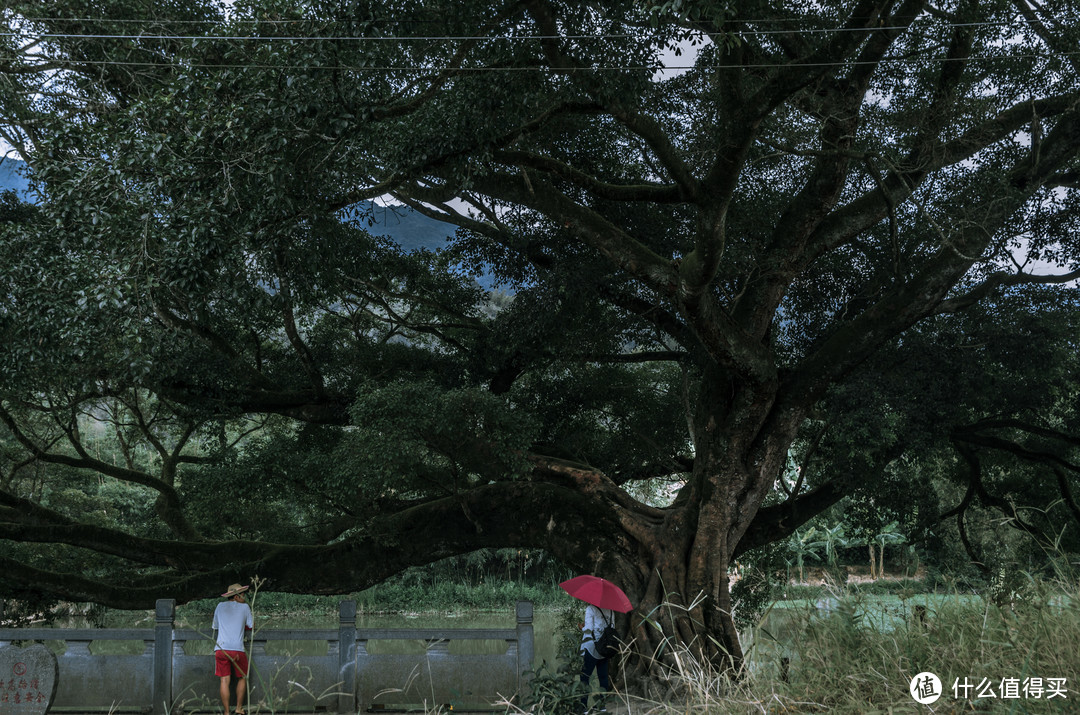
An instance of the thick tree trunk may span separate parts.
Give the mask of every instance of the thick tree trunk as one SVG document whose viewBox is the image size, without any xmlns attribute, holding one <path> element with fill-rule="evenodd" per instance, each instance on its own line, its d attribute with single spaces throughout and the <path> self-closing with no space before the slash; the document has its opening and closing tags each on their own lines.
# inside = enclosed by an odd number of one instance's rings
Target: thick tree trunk
<svg viewBox="0 0 1080 715">
<path fill-rule="evenodd" d="M 642 542 L 637 564 L 621 564 L 612 575 L 624 579 L 636 569 L 637 598 L 631 626 L 634 640 L 632 669 L 639 675 L 650 675 L 669 680 L 677 651 L 687 651 L 700 663 L 736 674 L 743 666 L 743 653 L 734 618 L 728 573 L 742 538 L 785 461 L 791 435 L 784 434 L 761 437 L 771 401 L 747 402 L 738 410 L 720 414 L 717 409 L 732 405 L 704 394 L 694 422 L 696 455 L 693 473 L 651 540 Z"/>
<path fill-rule="evenodd" d="M 664 682 L 666 687 L 677 687 L 678 668 L 688 654 L 699 663 L 736 674 L 744 663 L 741 642 L 734 620 L 728 572 L 735 546 L 724 539 L 732 523 L 732 512 L 723 505 L 709 504 L 697 509 L 687 505 L 673 509 L 651 542 L 641 544 L 642 556 L 634 563 L 626 562 L 606 575 L 624 584 L 633 584 L 630 589 L 635 609 L 630 619 L 631 655 L 628 665 L 633 676 L 644 683 Z"/>
</svg>

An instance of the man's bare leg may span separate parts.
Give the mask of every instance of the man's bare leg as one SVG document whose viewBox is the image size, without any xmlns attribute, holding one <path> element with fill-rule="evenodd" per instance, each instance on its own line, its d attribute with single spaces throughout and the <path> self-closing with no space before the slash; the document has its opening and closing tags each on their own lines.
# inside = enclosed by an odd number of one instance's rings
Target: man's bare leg
<svg viewBox="0 0 1080 715">
<path fill-rule="evenodd" d="M 229 705 L 230 697 L 230 692 L 231 676 L 220 676 L 220 695 L 223 705 L 225 715 L 229 715 L 230 711 Z M 245 682 L 241 678 L 240 683 Z"/>
<path fill-rule="evenodd" d="M 246 677 L 238 677 L 237 681 L 236 692 L 237 702 L 235 712 L 238 715 L 243 715 L 245 711 L 244 705 L 245 701 L 246 683 Z"/>
</svg>

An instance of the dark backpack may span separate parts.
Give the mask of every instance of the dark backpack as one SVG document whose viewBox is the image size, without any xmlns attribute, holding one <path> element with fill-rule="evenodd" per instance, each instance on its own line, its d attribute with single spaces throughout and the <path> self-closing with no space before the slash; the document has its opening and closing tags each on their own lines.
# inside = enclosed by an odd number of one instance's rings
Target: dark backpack
<svg viewBox="0 0 1080 715">
<path fill-rule="evenodd" d="M 608 659 L 618 655 L 620 648 L 620 642 L 615 628 L 601 612 L 601 616 L 604 621 L 605 625 L 595 643 L 595 648 L 600 659 Z"/>
</svg>

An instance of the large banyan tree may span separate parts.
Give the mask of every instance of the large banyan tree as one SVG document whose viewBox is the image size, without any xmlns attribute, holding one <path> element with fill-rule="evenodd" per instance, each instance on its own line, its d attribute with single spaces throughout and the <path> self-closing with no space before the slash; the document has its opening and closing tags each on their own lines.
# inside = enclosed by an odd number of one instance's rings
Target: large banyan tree
<svg viewBox="0 0 1080 715">
<path fill-rule="evenodd" d="M 30 199 L 0 201 L 0 446 L 0 568 L 6 588 L 141 608 L 164 596 L 190 601 L 257 573 L 270 589 L 332 595 L 370 586 L 408 567 L 486 547 L 541 547 L 569 566 L 618 581 L 637 606 L 629 621 L 636 653 L 651 654 L 669 636 L 719 663 L 742 659 L 727 576 L 736 556 L 775 541 L 873 479 L 880 469 L 834 469 L 788 480 L 795 445 L 819 437 L 830 395 L 874 382 L 873 360 L 924 326 L 1018 295 L 1035 315 L 1045 306 L 1075 306 L 1080 125 L 1080 22 L 1066 1 L 632 2 L 405 0 L 168 0 L 9 2 L 0 60 L 2 135 L 27 163 Z M 406 209 L 446 224 L 444 249 L 407 251 L 380 233 Z M 899 420 L 922 409 L 916 399 L 888 406 Z"/>
</svg>

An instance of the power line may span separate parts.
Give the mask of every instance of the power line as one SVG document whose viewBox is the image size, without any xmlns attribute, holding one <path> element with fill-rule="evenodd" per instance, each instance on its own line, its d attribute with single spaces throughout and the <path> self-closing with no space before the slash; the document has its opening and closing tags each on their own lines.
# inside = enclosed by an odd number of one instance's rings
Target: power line
<svg viewBox="0 0 1080 715">
<path fill-rule="evenodd" d="M 977 56 L 961 58 L 934 57 L 919 59 L 908 57 L 884 58 L 874 61 L 865 61 L 802 63 L 761 63 L 718 65 L 647 65 L 585 66 L 569 68 L 557 68 L 546 66 L 495 67 L 478 67 L 439 65 L 426 66 L 352 65 L 293 65 L 202 63 L 179 63 L 181 67 L 189 69 L 254 69 L 300 71 L 311 70 L 337 71 L 424 72 L 438 72 L 451 71 L 467 73 L 488 72 L 547 72 L 558 74 L 589 71 L 684 71 L 696 69 L 707 70 L 844 67 L 904 63 L 995 61 L 1025 59 L 1062 59 L 1080 56 L 1080 51 L 1061 53 L 1031 53 L 1002 56 Z M 53 59 L 37 56 L 26 58 L 40 65 L 55 66 L 116 66 L 160 68 L 173 65 L 165 62 Z"/>
<path fill-rule="evenodd" d="M 18 16 L 19 21 L 40 23 L 63 22 L 90 22 L 114 24 L 143 24 L 155 26 L 180 25 L 212 25 L 221 26 L 244 25 L 294 25 L 304 23 L 312 23 L 324 25 L 359 24 L 393 24 L 400 25 L 423 24 L 436 24 L 444 21 L 439 18 L 425 19 L 407 19 L 387 17 L 361 18 L 354 20 L 336 20 L 309 17 L 285 19 L 255 19 L 233 18 L 226 20 L 209 19 L 205 20 L 166 18 L 49 17 L 32 17 Z M 1031 24 L 1025 16 L 1018 13 L 1006 19 L 992 21 L 959 23 L 943 22 L 944 27 L 974 27 L 1007 26 L 1018 24 Z M 797 23 L 802 24 L 806 22 L 806 17 L 786 18 L 731 18 L 725 21 L 731 24 L 744 25 Z M 864 31 L 882 29 L 897 29 L 891 27 L 817 29 L 799 27 L 798 32 Z M 1054 19 L 1064 24 L 1074 23 L 1077 18 L 1058 17 Z"/>
<path fill-rule="evenodd" d="M 532 40 L 565 39 L 574 40 L 601 39 L 624 39 L 643 36 L 630 34 L 584 35 L 560 35 L 556 36 L 542 35 L 461 36 L 437 35 L 391 36 L 256 36 L 234 35 L 230 36 L 208 35 L 158 35 L 82 34 L 42 33 L 34 37 L 38 39 L 105 39 L 128 40 L 209 40 L 273 42 L 278 41 L 292 42 L 311 41 L 358 41 L 362 42 L 405 41 L 445 41 Z M 13 37 L 23 37 L 20 33 L 0 33 L 0 36 Z"/>
<path fill-rule="evenodd" d="M 232 25 L 239 24 L 294 24 L 302 22 L 313 22 L 342 24 L 346 21 L 309 18 L 291 19 L 245 19 L 237 18 L 226 21 L 214 20 L 190 20 L 170 18 L 163 19 L 149 18 L 116 18 L 94 17 L 24 17 L 20 16 L 19 20 L 27 22 L 94 22 L 124 24 L 144 23 L 154 25 L 180 24 L 184 25 L 199 24 Z M 439 22 L 439 19 L 413 20 L 406 20 L 386 17 L 382 18 L 356 19 L 358 23 L 428 24 Z"/>
<path fill-rule="evenodd" d="M 398 35 L 368 36 L 345 35 L 321 36 L 300 35 L 290 36 L 224 35 L 192 35 L 89 33 L 62 33 L 50 32 L 37 34 L 29 33 L 5 32 L 0 35 L 7 37 L 23 37 L 29 34 L 38 39 L 104 39 L 127 40 L 211 40 L 268 42 L 335 41 L 368 42 L 401 41 L 451 41 L 538 40 L 587 40 L 649 38 L 647 33 L 609 33 L 582 35 L 425 35 L 411 36 Z M 910 25 L 860 28 L 800 28 L 794 31 L 801 35 L 812 34 L 865 33 L 910 30 Z M 941 27 L 950 29 L 988 27 L 1012 27 L 1031 25 L 1026 20 L 1019 23 L 998 22 L 948 23 Z M 790 34 L 791 30 L 742 30 L 732 34 L 740 36 L 764 36 Z M 291 24 L 302 21 L 287 21 Z M 704 38 L 704 33 L 698 35 Z"/>
</svg>

